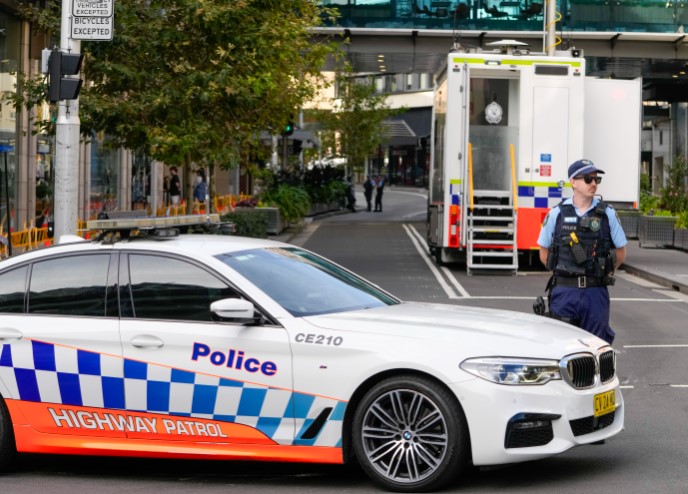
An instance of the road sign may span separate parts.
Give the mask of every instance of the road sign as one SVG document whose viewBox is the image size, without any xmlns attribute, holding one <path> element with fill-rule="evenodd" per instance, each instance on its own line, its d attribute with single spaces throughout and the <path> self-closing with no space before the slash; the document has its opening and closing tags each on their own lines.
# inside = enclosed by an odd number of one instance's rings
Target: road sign
<svg viewBox="0 0 688 494">
<path fill-rule="evenodd" d="M 113 35 L 114 17 L 72 17 L 71 38 L 75 40 L 112 40 Z"/>
<path fill-rule="evenodd" d="M 114 0 L 73 0 L 72 9 L 72 15 L 76 17 L 113 17 L 113 10 Z"/>
<path fill-rule="evenodd" d="M 102 40 L 112 40 L 114 28 L 114 0 L 73 0 L 72 5 L 71 32 L 70 37 L 75 40 L 89 40 L 93 41 Z"/>
</svg>

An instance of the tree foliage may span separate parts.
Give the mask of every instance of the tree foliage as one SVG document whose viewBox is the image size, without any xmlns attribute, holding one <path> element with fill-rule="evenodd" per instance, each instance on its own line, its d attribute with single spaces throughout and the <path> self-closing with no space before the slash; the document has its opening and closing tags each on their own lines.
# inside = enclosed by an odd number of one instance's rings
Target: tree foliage
<svg viewBox="0 0 688 494">
<path fill-rule="evenodd" d="M 281 128 L 305 101 L 311 98 L 323 83 L 320 72 L 323 62 L 334 50 L 332 43 L 314 44 L 308 31 L 332 13 L 311 0 L 124 0 L 115 2 L 115 34 L 112 41 L 81 43 L 85 57 L 82 76 L 87 82 L 79 95 L 82 133 L 105 132 L 116 146 L 141 150 L 153 158 L 169 164 L 234 165 L 241 155 L 255 148 L 260 131 Z M 46 9 L 24 3 L 21 13 L 35 25 L 49 32 L 59 28 L 59 2 L 50 0 Z M 36 104 L 40 94 L 41 79 L 28 80 L 24 75 L 16 101 L 19 106 L 29 107 Z"/>
<path fill-rule="evenodd" d="M 347 164 L 355 171 L 362 171 L 367 157 L 376 147 L 384 142 L 385 136 L 385 128 L 384 121 L 388 118 L 404 111 L 404 108 L 392 109 L 387 105 L 385 96 L 376 94 L 373 77 L 355 77 L 350 68 L 346 66 L 337 73 L 335 79 L 338 90 L 338 96 L 333 102 L 334 111 L 330 112 L 321 110 L 313 110 L 314 118 L 321 122 L 326 132 L 337 135 L 338 142 L 336 146 L 347 159 Z"/>
<path fill-rule="evenodd" d="M 677 214 L 683 211 L 688 211 L 688 160 L 684 155 L 679 154 L 668 168 L 668 172 L 665 180 L 665 184 L 661 191 L 661 206 L 672 213 Z"/>
</svg>

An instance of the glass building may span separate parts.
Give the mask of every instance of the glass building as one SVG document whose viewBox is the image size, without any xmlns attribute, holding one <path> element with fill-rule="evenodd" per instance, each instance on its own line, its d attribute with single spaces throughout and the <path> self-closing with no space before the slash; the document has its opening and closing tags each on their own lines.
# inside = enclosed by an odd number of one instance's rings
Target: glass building
<svg viewBox="0 0 688 494">
<path fill-rule="evenodd" d="M 392 127 L 411 130 L 391 136 L 384 149 L 378 149 L 369 157 L 375 171 L 386 163 L 392 183 L 425 185 L 427 168 L 424 140 L 430 126 L 430 104 L 420 96 L 453 45 L 489 49 L 489 42 L 504 39 L 513 39 L 528 43 L 532 52 L 545 52 L 552 45 L 556 51 L 576 47 L 586 59 L 588 74 L 600 77 L 643 79 L 644 120 L 642 131 L 642 170 L 650 175 L 655 191 L 661 187 L 665 164 L 672 163 L 675 154 L 687 152 L 688 132 L 688 39 L 683 32 L 688 25 L 688 1 L 654 0 L 322 0 L 321 4 L 337 11 L 338 17 L 319 32 L 326 35 L 339 35 L 343 39 L 342 48 L 354 70 L 375 76 L 377 90 L 390 96 L 391 103 L 407 106 L 410 113 L 400 117 L 406 124 Z M 550 46 L 545 34 L 553 19 L 555 40 Z M 414 105 L 407 104 L 410 93 L 415 93 Z M 553 16 L 547 16 L 547 8 L 554 8 Z"/>
</svg>

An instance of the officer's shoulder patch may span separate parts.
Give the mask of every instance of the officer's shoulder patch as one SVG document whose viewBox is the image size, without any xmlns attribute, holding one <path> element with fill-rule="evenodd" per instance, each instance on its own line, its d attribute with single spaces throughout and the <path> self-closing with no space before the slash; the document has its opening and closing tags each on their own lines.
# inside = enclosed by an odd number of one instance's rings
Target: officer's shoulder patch
<svg viewBox="0 0 688 494">
<path fill-rule="evenodd" d="M 601 223 L 599 218 L 597 217 L 593 217 L 590 219 L 589 226 L 591 231 L 595 232 L 599 231 L 601 227 Z"/>
</svg>

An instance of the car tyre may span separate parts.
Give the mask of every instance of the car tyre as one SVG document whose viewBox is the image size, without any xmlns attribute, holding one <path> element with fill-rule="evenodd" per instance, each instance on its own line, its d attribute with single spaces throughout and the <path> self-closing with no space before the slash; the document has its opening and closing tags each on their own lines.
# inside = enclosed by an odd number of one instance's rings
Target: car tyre
<svg viewBox="0 0 688 494">
<path fill-rule="evenodd" d="M 469 462 L 470 442 L 465 416 L 456 398 L 445 388 L 431 379 L 417 376 L 397 376 L 380 382 L 366 393 L 355 412 L 353 420 L 353 446 L 355 454 L 362 468 L 375 482 L 384 488 L 398 492 L 427 492 L 440 488 L 455 479 Z"/>
<path fill-rule="evenodd" d="M 4 399 L 0 398 L 0 473 L 4 473 L 13 470 L 17 455 L 15 440 L 12 424 L 9 412 L 6 406 Z"/>
</svg>

